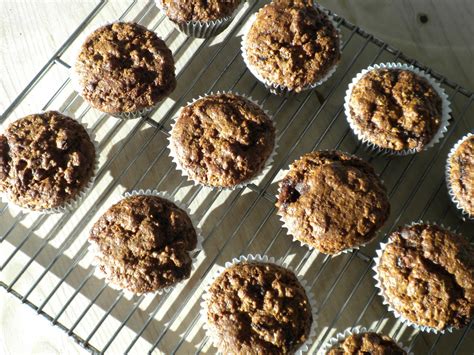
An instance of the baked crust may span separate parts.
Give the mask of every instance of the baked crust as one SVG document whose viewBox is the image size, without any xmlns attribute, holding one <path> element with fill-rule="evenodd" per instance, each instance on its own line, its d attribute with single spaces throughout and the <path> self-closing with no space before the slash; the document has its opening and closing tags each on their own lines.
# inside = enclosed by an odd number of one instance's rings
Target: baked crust
<svg viewBox="0 0 474 355">
<path fill-rule="evenodd" d="M 73 201 L 89 182 L 93 176 L 96 154 L 94 145 L 84 127 L 73 119 L 53 110 L 39 114 L 33 114 L 20 119 L 12 123 L 0 137 L 0 190 L 8 194 L 10 200 L 19 206 L 33 210 L 42 210 L 63 207 L 67 203 Z"/>
<path fill-rule="evenodd" d="M 99 268 L 109 282 L 120 288 L 125 289 L 137 294 L 152 292 L 171 286 L 190 276 L 192 261 L 190 252 L 196 248 L 197 242 L 197 234 L 187 213 L 179 208 L 172 202 L 156 196 L 139 195 L 125 198 L 107 210 L 94 225 L 90 233 L 89 240 L 95 250 Z"/>
<path fill-rule="evenodd" d="M 75 71 L 82 89 L 80 94 L 94 107 L 109 114 L 129 113 L 152 107 L 171 93 L 176 87 L 174 60 L 171 52 L 165 43 L 153 32 L 140 25 L 133 23 L 118 22 L 101 27 L 94 31 L 83 44 L 75 65 Z"/>
<path fill-rule="evenodd" d="M 371 166 L 359 158 L 339 151 L 318 151 L 305 154 L 290 166 L 290 170 L 280 183 L 280 191 L 276 205 L 279 213 L 289 231 L 295 238 L 312 246 L 324 253 L 333 254 L 367 243 L 373 239 L 388 217 L 390 212 L 390 206 L 386 191 L 382 183 Z"/>
</svg>

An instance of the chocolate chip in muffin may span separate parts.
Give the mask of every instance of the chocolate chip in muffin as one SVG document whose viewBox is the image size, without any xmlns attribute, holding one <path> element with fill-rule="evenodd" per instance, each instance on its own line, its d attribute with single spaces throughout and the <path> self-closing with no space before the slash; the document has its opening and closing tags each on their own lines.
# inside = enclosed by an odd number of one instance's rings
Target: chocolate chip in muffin
<svg viewBox="0 0 474 355">
<path fill-rule="evenodd" d="M 336 344 L 327 351 L 325 355 L 354 355 L 365 354 L 388 355 L 407 355 L 406 351 L 399 347 L 395 341 L 394 341 L 388 336 L 382 334 L 378 334 L 374 332 L 364 332 L 356 334 L 351 334 L 340 342 Z"/>
<path fill-rule="evenodd" d="M 381 148 L 397 151 L 413 150 L 420 151 L 432 140 L 440 128 L 442 117 L 442 101 L 438 93 L 426 79 L 409 70 L 381 68 L 372 70 L 365 74 L 353 87 L 349 100 L 350 119 L 365 140 Z"/>
<path fill-rule="evenodd" d="M 90 181 L 93 175 L 96 156 L 95 147 L 83 126 L 73 119 L 53 110 L 39 114 L 30 115 L 13 122 L 0 137 L 0 191 L 6 193 L 11 201 L 22 207 L 37 211 L 65 207 L 67 203 L 73 202 Z"/>
<path fill-rule="evenodd" d="M 302 344 L 307 341 L 313 320 L 311 306 L 304 289 L 293 272 L 275 264 L 249 261 L 233 265 L 222 272 L 210 287 L 207 303 L 207 321 L 211 331 L 217 340 L 219 351 L 226 354 L 286 354 L 295 353 Z"/>
<path fill-rule="evenodd" d="M 462 141 L 449 158 L 448 183 L 450 189 L 454 200 L 461 209 L 467 213 L 470 217 L 474 217 L 474 135 L 470 135 Z"/>
<path fill-rule="evenodd" d="M 90 233 L 89 240 L 97 254 L 98 267 L 110 283 L 120 288 L 125 289 L 137 294 L 152 292 L 171 286 L 190 276 L 192 264 L 191 252 L 197 247 L 197 234 L 187 213 L 170 201 L 156 196 L 139 195 L 125 198 L 107 210 L 94 225 Z"/>
<path fill-rule="evenodd" d="M 389 236 L 389 242 L 385 247 L 380 258 L 377 270 L 381 286 L 385 300 L 404 318 L 418 325 L 443 330 L 451 327 L 460 328 L 470 323 L 474 313 L 474 248 L 463 236 L 453 233 L 438 226 L 420 223 L 400 228 Z"/>
<path fill-rule="evenodd" d="M 100 110 L 111 114 L 132 113 L 144 109 L 151 108 L 171 93 L 176 87 L 174 60 L 171 52 L 164 42 L 153 32 L 138 24 L 118 22 L 101 27 L 92 33 L 86 40 L 82 47 L 74 68 L 81 88 L 81 95 L 94 107 Z"/>
<path fill-rule="evenodd" d="M 290 166 L 290 170 L 280 183 L 280 190 L 276 204 L 278 211 L 290 233 L 297 239 L 311 246 L 324 253 L 333 254 L 365 244 L 373 239 L 388 217 L 390 212 L 390 206 L 386 191 L 382 183 L 371 166 L 359 158 L 337 151 L 318 151 L 304 155 Z"/>
<path fill-rule="evenodd" d="M 244 45 L 244 55 L 249 66 L 258 73 L 265 82 L 286 88 L 292 91 L 299 92 L 325 78 L 331 70 L 340 60 L 340 40 L 338 32 L 329 18 L 323 11 L 313 5 L 313 0 L 275 0 L 258 11 L 254 22 L 249 29 Z"/>
<path fill-rule="evenodd" d="M 169 17 L 174 23 L 183 23 L 192 21 L 211 22 L 231 16 L 241 3 L 241 0 L 216 0 L 212 1 L 202 0 L 157 0 L 159 7 L 163 9 L 167 17 Z"/>
<path fill-rule="evenodd" d="M 232 187 L 249 180 L 262 171 L 275 146 L 275 130 L 271 120 L 260 107 L 243 97 L 231 93 L 206 96 L 183 108 L 171 133 L 171 148 L 180 166 L 192 180 L 205 185 L 216 187 Z"/>
</svg>

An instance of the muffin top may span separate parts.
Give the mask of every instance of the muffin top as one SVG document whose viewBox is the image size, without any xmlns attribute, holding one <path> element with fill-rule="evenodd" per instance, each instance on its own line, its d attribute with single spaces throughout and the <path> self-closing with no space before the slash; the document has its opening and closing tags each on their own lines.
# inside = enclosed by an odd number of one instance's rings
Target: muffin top
<svg viewBox="0 0 474 355">
<path fill-rule="evenodd" d="M 310 85 L 314 84 L 325 77 L 340 58 L 340 39 L 336 29 L 326 14 L 314 6 L 312 0 L 274 0 L 259 11 L 246 37 L 244 48 L 248 63 L 267 82 L 299 92 Z"/>
<path fill-rule="evenodd" d="M 107 210 L 94 225 L 90 233 L 89 240 L 96 253 L 99 268 L 108 281 L 120 288 L 125 289 L 137 294 L 152 292 L 172 285 L 190 276 L 192 264 L 191 251 L 195 250 L 197 243 L 197 234 L 187 213 L 166 199 L 154 196 L 139 195 L 125 198 Z"/>
<path fill-rule="evenodd" d="M 251 262 L 243 262 L 226 269 L 214 282 L 210 288 L 209 292 L 207 320 L 211 330 L 217 339 L 219 351 L 226 354 L 284 354 L 293 353 L 308 339 L 313 320 L 311 306 L 304 289 L 293 272 L 271 263 Z"/>
<path fill-rule="evenodd" d="M 81 95 L 94 107 L 104 112 L 113 114 L 134 112 L 143 109 L 152 107 L 172 92 L 176 86 L 174 60 L 171 52 L 164 42 L 153 32 L 138 24 L 118 22 L 101 27 L 94 31 L 86 40 L 82 46 L 74 68 L 81 88 Z"/>
<path fill-rule="evenodd" d="M 158 0 L 160 6 L 164 11 L 167 17 L 176 23 L 180 23 L 192 21 L 198 21 L 207 22 L 222 19 L 231 16 L 241 3 L 241 0 L 216 0 L 212 1 L 202 0 Z"/>
<path fill-rule="evenodd" d="M 328 355 L 352 355 L 365 354 L 388 355 L 406 355 L 406 351 L 402 349 L 388 336 L 382 334 L 378 334 L 374 332 L 363 332 L 358 334 L 352 334 L 329 349 L 326 353 Z"/>
<path fill-rule="evenodd" d="M 390 206 L 385 188 L 372 167 L 361 159 L 339 151 L 318 151 L 305 154 L 291 165 L 289 171 L 280 184 L 280 191 L 277 202 L 278 212 L 289 231 L 295 238 L 312 246 L 324 253 L 331 254 L 336 254 L 344 250 L 367 243 L 375 237 L 376 232 L 384 223 L 388 217 L 390 210 Z"/>
<path fill-rule="evenodd" d="M 405 318 L 416 324 L 442 330 L 452 326 L 458 328 L 468 324 L 474 313 L 474 249 L 465 238 L 434 225 L 422 224 L 418 224 L 410 226 L 403 227 L 390 235 L 390 239 L 381 256 L 378 268 L 378 273 L 384 295 L 388 303 Z"/>
<path fill-rule="evenodd" d="M 90 181 L 94 172 L 95 159 L 96 155 L 95 148 L 87 132 L 83 126 L 73 119 L 53 110 L 45 113 L 30 115 L 13 122 L 0 137 L 0 191 L 7 193 L 11 201 L 22 207 L 37 211 L 56 208 L 62 206 L 74 200 L 78 194 Z"/>
<path fill-rule="evenodd" d="M 429 143 L 440 128 L 442 116 L 442 100 L 430 83 L 424 78 L 408 70 L 394 69 L 374 69 L 364 75 L 354 86 L 349 101 L 349 108 L 352 121 L 365 139 L 379 147 L 396 151 L 411 150 L 420 151 Z"/>
<path fill-rule="evenodd" d="M 456 201 L 462 209 L 470 216 L 474 216 L 474 135 L 470 135 L 461 143 L 449 159 L 449 182 Z"/>
<path fill-rule="evenodd" d="M 257 175 L 263 168 L 274 148 L 275 142 L 275 130 L 271 120 L 260 107 L 244 98 L 233 94 L 218 94 L 205 97 L 183 108 L 171 133 L 171 147 L 181 167 L 188 175 L 192 179 L 204 185 L 216 187 L 231 187 L 250 179 Z"/>
</svg>

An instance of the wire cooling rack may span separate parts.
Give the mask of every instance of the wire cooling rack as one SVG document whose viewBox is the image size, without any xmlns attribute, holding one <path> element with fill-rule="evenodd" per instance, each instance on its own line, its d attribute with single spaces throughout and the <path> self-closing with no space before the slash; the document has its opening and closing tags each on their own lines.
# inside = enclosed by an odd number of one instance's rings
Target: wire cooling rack
<svg viewBox="0 0 474 355">
<path fill-rule="evenodd" d="M 264 1 L 245 3 L 231 27 L 217 38 L 209 40 L 191 39 L 176 31 L 151 2 L 133 1 L 122 8 L 114 2 L 101 1 L 97 5 L 0 117 L 3 124 L 34 111 L 53 109 L 70 112 L 93 131 L 99 144 L 100 167 L 94 188 L 76 211 L 59 215 L 39 215 L 18 211 L 5 204 L 0 204 L 0 285 L 90 351 L 100 353 L 216 353 L 203 329 L 199 314 L 201 291 L 216 267 L 241 254 L 260 253 L 283 258 L 309 282 L 318 304 L 318 326 L 311 352 L 316 352 L 327 339 L 350 326 L 362 325 L 373 330 L 385 332 L 420 354 L 470 354 L 474 348 L 472 326 L 444 335 L 424 334 L 403 325 L 389 313 L 376 293 L 371 269 L 378 241 L 358 251 L 332 258 L 307 249 L 290 240 L 277 217 L 274 206 L 277 183 L 288 165 L 302 154 L 311 150 L 336 148 L 356 154 L 370 161 L 385 181 L 392 204 L 391 216 L 383 231 L 387 233 L 399 225 L 422 219 L 442 223 L 472 238 L 472 225 L 462 221 L 449 201 L 444 180 L 444 165 L 449 150 L 458 139 L 474 128 L 473 94 L 415 61 L 340 17 L 335 16 L 344 40 L 342 61 L 333 77 L 316 90 L 288 98 L 273 96 L 255 80 L 245 67 L 240 54 L 240 42 L 244 27 L 250 15 L 263 5 Z M 87 242 L 88 230 L 96 219 L 126 191 L 140 188 L 154 188 L 165 191 L 189 206 L 203 231 L 205 253 L 198 254 L 192 277 L 165 296 L 131 296 L 110 288 L 94 274 Z M 166 147 L 170 124 L 181 106 L 200 94 L 220 90 L 244 93 L 261 102 L 273 115 L 280 134 L 280 149 L 271 170 L 255 184 L 235 191 L 216 191 L 192 185 L 179 175 L 168 156 Z M 118 19 L 138 22 L 157 31 L 173 50 L 177 63 L 178 88 L 154 113 L 140 120 L 124 121 L 97 112 L 84 103 L 71 86 L 68 70 L 81 37 L 104 22 L 103 13 L 116 14 L 109 21 Z M 364 150 L 350 132 L 343 113 L 343 96 L 353 76 L 368 65 L 388 61 L 407 62 L 427 71 L 442 83 L 450 98 L 453 110 L 449 130 L 443 140 L 427 152 L 401 158 L 374 156 Z"/>
</svg>

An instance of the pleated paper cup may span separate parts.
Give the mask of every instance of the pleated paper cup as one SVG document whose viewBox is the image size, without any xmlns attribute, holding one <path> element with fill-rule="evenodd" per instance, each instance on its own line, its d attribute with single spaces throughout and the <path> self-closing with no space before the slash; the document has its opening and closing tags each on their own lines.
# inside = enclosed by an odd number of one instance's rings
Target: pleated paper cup
<svg viewBox="0 0 474 355">
<path fill-rule="evenodd" d="M 169 293 L 174 290 L 176 286 L 187 281 L 189 279 L 196 268 L 197 262 L 197 257 L 199 252 L 203 252 L 202 246 L 203 242 L 203 238 L 201 230 L 198 226 L 198 224 L 188 207 L 167 193 L 160 191 L 149 189 L 144 190 L 140 189 L 124 193 L 121 199 L 112 204 L 111 206 L 127 198 L 135 196 L 154 196 L 162 198 L 171 202 L 188 215 L 196 232 L 197 238 L 196 248 L 189 252 L 192 260 L 191 268 L 190 277 L 177 282 L 178 283 L 161 288 L 155 291 L 145 293 L 146 295 L 151 294 L 155 294 L 162 295 L 166 293 Z M 101 253 L 99 246 L 94 242 L 89 241 L 88 251 L 93 255 L 93 259 L 92 263 L 95 267 L 95 275 L 102 279 L 113 289 L 123 292 L 126 296 L 131 297 L 137 295 L 142 295 L 142 293 L 134 293 L 129 290 L 122 288 L 107 279 L 107 275 L 102 272 L 98 266 L 100 265 L 99 260 Z"/>
<path fill-rule="evenodd" d="M 198 21 L 176 22 L 170 19 L 173 24 L 182 32 L 188 36 L 198 38 L 209 38 L 214 37 L 223 32 L 231 23 L 238 12 L 242 4 L 236 8 L 231 16 L 227 16 L 216 20 L 204 21 Z M 166 17 L 166 12 L 159 0 L 155 0 L 155 3 L 159 10 L 163 12 Z"/>
<path fill-rule="evenodd" d="M 355 135 L 363 144 L 365 148 L 374 153 L 384 155 L 388 155 L 405 156 L 421 152 L 416 149 L 397 150 L 381 147 L 371 141 L 369 136 L 362 131 L 358 126 L 352 116 L 350 106 L 350 101 L 353 89 L 357 83 L 361 80 L 364 75 L 374 70 L 383 69 L 397 69 L 410 71 L 422 78 L 426 79 L 439 96 L 442 102 L 442 109 L 440 126 L 428 144 L 423 147 L 421 151 L 425 151 L 436 145 L 444 136 L 448 129 L 451 110 L 449 99 L 445 91 L 436 80 L 427 73 L 411 65 L 403 63 L 382 63 L 368 67 L 357 74 L 349 85 L 345 95 L 344 105 L 345 115 L 351 129 Z"/>
<path fill-rule="evenodd" d="M 73 90 L 77 92 L 90 106 L 108 115 L 121 119 L 127 120 L 140 118 L 148 115 L 158 107 L 165 98 L 162 99 L 152 106 L 146 107 L 130 112 L 118 112 L 114 113 L 106 112 L 92 105 L 83 95 L 84 86 L 81 83 L 81 79 L 75 69 L 84 43 L 92 34 L 103 27 L 119 23 L 132 23 L 144 28 L 149 31 L 155 33 L 161 40 L 161 37 L 154 31 L 138 23 L 131 21 L 112 21 L 110 22 L 106 22 L 93 29 L 92 31 L 81 35 L 79 40 L 77 41 L 78 45 L 73 50 L 74 56 L 73 63 L 69 71 L 69 76 Z"/>
<path fill-rule="evenodd" d="M 218 267 L 209 279 L 209 280 L 205 287 L 205 290 L 202 296 L 200 315 L 204 323 L 203 327 L 205 328 L 206 334 L 213 343 L 214 347 L 218 347 L 220 340 L 212 329 L 212 325 L 209 324 L 207 316 L 208 312 L 208 302 L 211 296 L 209 292 L 210 288 L 216 280 L 226 269 L 244 262 L 254 262 L 272 264 L 282 267 L 292 272 L 297 278 L 299 282 L 304 289 L 311 308 L 313 321 L 312 322 L 308 338 L 298 349 L 295 354 L 300 355 L 309 351 L 316 333 L 317 323 L 317 304 L 308 284 L 305 280 L 301 277 L 281 259 L 277 260 L 275 258 L 264 255 L 256 254 L 254 255 L 250 254 L 248 255 L 242 255 L 237 258 L 234 258 L 230 261 L 225 263 L 224 267 Z"/>
<path fill-rule="evenodd" d="M 474 221 L 474 215 L 471 215 L 468 211 L 464 209 L 458 198 L 454 192 L 452 183 L 451 178 L 451 162 L 455 153 L 461 145 L 463 143 L 472 137 L 473 135 L 472 133 L 468 133 L 468 134 L 461 138 L 453 147 L 449 152 L 445 170 L 445 175 L 447 186 L 448 192 L 452 202 L 461 213 L 463 218 L 467 220 Z"/>
<path fill-rule="evenodd" d="M 176 166 L 181 175 L 196 186 L 203 186 L 220 191 L 223 190 L 234 190 L 242 188 L 250 184 L 256 183 L 260 177 L 265 176 L 272 167 L 279 145 L 279 139 L 280 137 L 276 128 L 275 122 L 271 114 L 266 110 L 256 101 L 250 97 L 236 92 L 226 91 L 216 91 L 199 97 L 191 101 L 185 106 L 181 108 L 171 125 L 171 133 L 168 139 L 169 143 L 168 146 L 169 154 L 173 162 Z M 273 149 L 260 171 L 258 172 L 252 177 L 233 186 L 214 186 L 202 183 L 193 179 L 188 172 L 183 166 L 179 160 L 177 152 L 173 142 L 172 135 L 173 130 L 180 116 L 183 109 L 195 103 L 200 100 L 210 96 L 221 95 L 224 94 L 230 94 L 242 97 L 244 99 L 254 104 L 260 108 L 271 121 L 275 130 L 275 141 Z"/>
<path fill-rule="evenodd" d="M 249 70 L 255 78 L 263 84 L 273 94 L 286 97 L 291 96 L 298 93 L 296 91 L 285 86 L 274 83 L 266 79 L 259 73 L 258 69 L 249 62 L 246 47 L 247 49 L 247 39 L 250 29 L 257 17 L 258 12 L 252 15 L 246 27 L 245 33 L 242 37 L 241 45 L 241 49 L 243 60 Z M 332 66 L 327 73 L 314 83 L 311 84 L 301 89 L 299 93 L 314 89 L 328 80 L 335 72 L 340 61 Z M 315 8 L 325 13 L 332 23 L 338 34 L 339 42 L 339 50 L 342 55 L 342 34 L 334 17 L 324 8 L 320 5 L 314 4 Z M 268 4 L 259 10 L 260 13 Z"/>
<path fill-rule="evenodd" d="M 59 112 L 63 115 L 73 119 L 83 127 L 87 133 L 91 141 L 94 146 L 95 156 L 93 164 L 93 170 L 88 182 L 79 190 L 73 198 L 65 201 L 63 205 L 56 207 L 38 210 L 35 210 L 16 204 L 7 192 L 0 193 L 0 200 L 4 203 L 8 204 L 13 211 L 17 213 L 24 212 L 22 213 L 37 214 L 60 214 L 74 211 L 81 203 L 92 188 L 99 168 L 99 149 L 98 142 L 96 141 L 94 132 L 85 125 L 76 120 L 73 115 L 67 112 L 63 113 Z M 7 127 L 2 127 L 0 131 L 1 136 Z M 42 114 L 49 111 L 42 111 L 37 114 Z"/>
<path fill-rule="evenodd" d="M 369 332 L 372 332 L 364 327 L 358 326 L 352 328 L 348 328 L 342 332 L 337 334 L 332 338 L 328 340 L 324 346 L 318 351 L 318 355 L 326 355 L 330 349 L 338 344 L 342 343 L 344 340 L 353 335 L 357 335 Z M 414 353 L 410 351 L 408 347 L 404 346 L 403 344 L 392 339 L 396 343 L 399 348 L 404 350 L 408 355 L 414 355 Z M 376 334 L 384 335 L 380 333 Z"/>
<path fill-rule="evenodd" d="M 389 241 L 385 243 L 381 243 L 379 248 L 376 252 L 376 256 L 374 259 L 374 264 L 373 269 L 376 285 L 375 285 L 379 295 L 382 297 L 383 303 L 393 315 L 403 323 L 411 327 L 423 332 L 439 334 L 443 334 L 447 332 L 451 333 L 454 329 L 454 327 L 448 327 L 444 330 L 440 330 L 432 327 L 420 325 L 406 318 L 402 315 L 394 308 L 390 302 L 390 300 L 386 297 L 379 273 L 379 267 L 381 259 L 386 247 L 391 243 L 390 238 Z M 423 224 L 430 225 L 437 225 L 436 223 L 420 221 L 418 221 L 407 225 L 407 227 L 411 227 L 417 225 Z M 452 231 L 450 229 L 442 225 L 438 225 L 448 231 Z"/>
</svg>

